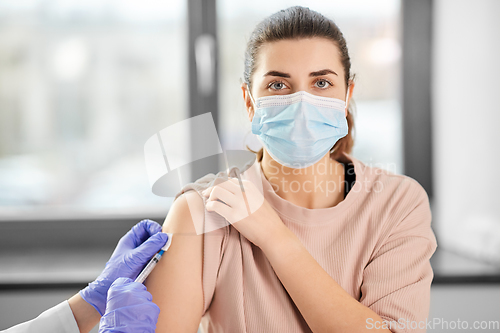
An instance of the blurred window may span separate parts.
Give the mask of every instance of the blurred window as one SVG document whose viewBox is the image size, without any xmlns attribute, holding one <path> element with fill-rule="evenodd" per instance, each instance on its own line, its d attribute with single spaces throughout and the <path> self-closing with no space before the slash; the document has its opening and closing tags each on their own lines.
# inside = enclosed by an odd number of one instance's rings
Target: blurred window
<svg viewBox="0 0 500 333">
<path fill-rule="evenodd" d="M 267 1 L 263 0 L 241 1 L 218 0 L 218 31 L 220 50 L 220 80 L 219 87 L 221 140 L 225 149 L 245 149 L 246 143 L 254 150 L 262 147 L 251 131 L 251 127 L 245 110 L 240 87 L 240 78 L 243 78 L 245 47 L 251 33 L 256 25 L 266 17 L 282 9 L 296 5 L 308 7 L 334 20 L 346 38 L 352 62 L 352 71 L 356 76 L 354 98 L 356 106 L 355 126 L 356 132 L 353 155 L 368 164 L 381 167 L 397 173 L 403 173 L 401 110 L 399 98 L 400 90 L 400 0 L 302 1 Z"/>
<path fill-rule="evenodd" d="M 172 199 L 152 195 L 144 163 L 143 146 L 150 136 L 175 122 L 188 118 L 188 90 L 187 4 L 181 1 L 65 0 L 1 0 L 0 5 L 0 219 L 24 218 L 29 219 L 49 218 L 57 214 L 65 218 L 99 215 L 165 216 Z M 258 141 L 252 135 L 242 100 L 239 80 L 242 76 L 245 44 L 254 26 L 265 17 L 281 9 L 294 5 L 304 5 L 335 20 L 346 37 L 356 77 L 355 99 L 356 105 L 356 142 L 353 155 L 367 163 L 402 173 L 401 109 L 398 97 L 400 90 L 400 45 L 399 40 L 400 0 L 310 1 L 261 1 L 244 2 L 217 0 L 217 34 L 219 50 L 219 131 L 223 149 L 245 149 L 245 144 L 258 149 Z"/>
<path fill-rule="evenodd" d="M 91 215 L 135 215 L 164 216 L 168 208 L 168 200 L 151 194 L 144 162 L 143 147 L 147 139 L 159 130 L 187 117 L 187 48 L 186 5 L 183 1 L 61 0 L 1 0 L 0 5 L 0 219 L 52 217 L 55 213 L 65 217 L 87 217 Z"/>
</svg>

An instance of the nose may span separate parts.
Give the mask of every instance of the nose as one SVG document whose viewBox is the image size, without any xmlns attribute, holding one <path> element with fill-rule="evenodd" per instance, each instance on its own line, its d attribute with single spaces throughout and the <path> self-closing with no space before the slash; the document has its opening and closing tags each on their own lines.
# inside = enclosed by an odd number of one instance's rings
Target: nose
<svg viewBox="0 0 500 333">
<path fill-rule="evenodd" d="M 300 91 L 305 91 L 309 93 L 314 94 L 313 90 L 309 83 L 310 82 L 308 82 L 304 80 L 301 80 L 296 83 L 296 84 L 292 86 L 292 88 L 290 92 L 291 94 Z"/>
</svg>

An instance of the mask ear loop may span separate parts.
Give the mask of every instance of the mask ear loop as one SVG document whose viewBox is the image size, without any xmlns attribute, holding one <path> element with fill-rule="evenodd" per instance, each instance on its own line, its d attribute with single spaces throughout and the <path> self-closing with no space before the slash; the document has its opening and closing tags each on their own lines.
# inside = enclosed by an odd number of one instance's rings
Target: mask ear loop
<svg viewBox="0 0 500 333">
<path fill-rule="evenodd" d="M 241 84 L 245 83 L 246 86 L 247 93 L 248 93 L 252 102 L 254 108 L 254 112 L 256 107 L 255 100 L 253 98 L 252 94 L 250 92 L 249 88 L 249 84 L 246 82 L 244 82 L 242 78 L 240 76 L 240 80 L 239 78 Z"/>
<path fill-rule="evenodd" d="M 247 91 L 247 92 L 249 95 L 254 108 L 254 113 L 255 111 L 256 105 L 255 100 L 254 100 L 252 95 L 249 89 L 249 87 L 248 83 L 245 82 L 246 86 L 245 88 Z M 245 135 L 244 142 L 248 142 L 247 141 L 248 134 L 249 134 L 253 133 L 250 131 Z M 244 82 L 240 77 L 240 83 L 243 84 Z M 246 145 L 247 147 L 249 146 L 247 145 Z"/>
<path fill-rule="evenodd" d="M 348 98 L 350 94 L 350 83 L 347 88 L 347 91 L 345 99 L 345 114 L 348 114 Z"/>
<path fill-rule="evenodd" d="M 255 112 L 256 106 L 255 100 L 253 98 L 252 94 L 251 94 L 247 83 L 246 89 L 252 102 L 254 108 L 254 112 Z"/>
<path fill-rule="evenodd" d="M 344 113 L 347 114 L 348 114 L 349 110 L 348 112 L 348 99 L 350 92 L 350 83 L 347 88 L 347 90 L 345 100 L 345 104 Z M 330 148 L 330 154 L 333 154 L 335 150 L 334 151 L 334 147 L 333 146 L 331 150 Z"/>
</svg>

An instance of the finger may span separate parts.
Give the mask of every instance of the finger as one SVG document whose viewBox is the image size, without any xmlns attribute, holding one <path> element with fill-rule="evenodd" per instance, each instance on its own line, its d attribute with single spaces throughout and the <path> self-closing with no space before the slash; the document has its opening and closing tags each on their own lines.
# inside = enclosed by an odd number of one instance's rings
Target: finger
<svg viewBox="0 0 500 333">
<path fill-rule="evenodd" d="M 228 178 L 228 181 L 225 181 L 225 182 L 218 185 L 218 186 L 223 188 L 236 195 L 237 194 L 241 192 L 241 190 L 238 179 L 236 178 Z"/>
<path fill-rule="evenodd" d="M 230 177 L 229 180 L 230 181 L 233 183 L 237 184 L 238 186 L 239 184 L 239 179 L 236 177 Z"/>
<path fill-rule="evenodd" d="M 121 278 L 117 278 L 112 284 L 111 287 L 115 286 L 129 284 L 127 283 L 133 282 L 133 280 L 127 277 L 119 277 Z"/>
<path fill-rule="evenodd" d="M 148 301 L 152 301 L 153 299 L 152 295 L 149 291 L 145 290 L 144 293 L 144 295 Z M 141 285 L 143 285 L 145 287 L 142 283 Z"/>
<path fill-rule="evenodd" d="M 148 219 L 144 219 L 132 227 L 132 229 L 127 233 L 128 237 L 132 240 L 134 248 L 141 244 L 150 237 L 155 234 L 161 231 L 161 226 L 156 222 Z"/>
<path fill-rule="evenodd" d="M 208 196 L 213 189 L 214 188 L 220 184 L 228 180 L 227 179 L 225 176 L 219 176 L 221 177 L 217 177 L 211 181 L 206 189 L 202 191 L 202 193 L 204 196 Z"/>
<path fill-rule="evenodd" d="M 125 278 L 121 277 L 114 281 L 110 288 L 113 287 L 115 291 L 125 292 L 126 291 L 130 292 L 137 300 L 140 297 L 150 300 L 153 299 L 151 295 L 147 290 L 146 286 L 142 283 L 136 282 L 129 278 Z"/>
<path fill-rule="evenodd" d="M 126 263 L 134 270 L 140 270 L 143 266 L 147 264 L 152 257 L 165 245 L 168 239 L 168 235 L 165 233 L 159 232 L 149 238 L 145 242 L 135 249 L 131 251 L 129 255 L 125 257 L 128 262 Z"/>
<path fill-rule="evenodd" d="M 217 188 L 213 189 L 208 199 L 206 200 L 215 201 L 220 200 L 230 207 L 234 207 L 235 205 L 235 199 L 236 199 L 234 194 L 221 187 L 215 187 Z"/>
<path fill-rule="evenodd" d="M 145 221 L 145 229 L 148 234 L 148 238 L 149 237 L 161 231 L 162 229 L 161 225 L 155 221 L 147 219 L 146 219 L 142 221 Z"/>
<path fill-rule="evenodd" d="M 227 181 L 222 182 L 218 184 L 208 188 L 202 191 L 202 195 L 208 198 L 214 190 L 214 189 L 219 188 L 223 188 L 232 193 L 238 193 L 236 192 L 235 191 L 232 182 L 225 180 Z"/>
<path fill-rule="evenodd" d="M 145 220 L 141 220 L 138 224 L 136 224 L 135 232 L 138 237 L 141 241 L 141 243 L 153 235 L 161 231 L 161 227 L 157 222 L 147 219 L 143 219 Z"/>
<path fill-rule="evenodd" d="M 147 291 L 146 286 L 139 282 L 135 282 L 131 279 L 122 277 L 115 280 L 111 286 L 108 291 L 107 300 L 107 304 L 116 307 L 132 305 L 130 303 L 139 304 L 152 300 L 152 295 Z"/>
<path fill-rule="evenodd" d="M 208 201 L 205 206 L 208 211 L 216 212 L 227 220 L 229 221 L 231 216 L 232 208 L 223 203 L 222 203 L 218 201 Z"/>
<path fill-rule="evenodd" d="M 215 186 L 213 187 L 209 187 L 202 191 L 201 194 L 205 197 L 209 197 L 211 193 L 211 192 Z"/>
<path fill-rule="evenodd" d="M 245 192 L 248 188 L 248 187 L 252 185 L 252 184 L 250 181 L 236 178 L 231 178 L 231 181 L 238 187 L 238 191 L 241 192 Z"/>
</svg>

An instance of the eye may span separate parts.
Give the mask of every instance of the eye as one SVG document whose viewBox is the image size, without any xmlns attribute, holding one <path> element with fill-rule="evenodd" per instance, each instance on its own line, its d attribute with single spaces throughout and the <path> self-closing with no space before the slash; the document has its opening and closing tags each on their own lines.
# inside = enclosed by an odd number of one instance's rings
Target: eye
<svg viewBox="0 0 500 333">
<path fill-rule="evenodd" d="M 275 82 L 271 82 L 268 86 L 268 88 L 270 88 L 274 90 L 282 90 L 286 88 L 286 86 L 284 82 L 280 81 L 273 81 Z"/>
<path fill-rule="evenodd" d="M 328 86 L 332 86 L 331 82 L 325 79 L 319 79 L 315 81 L 314 84 L 317 88 L 324 89 L 330 87 Z"/>
</svg>

